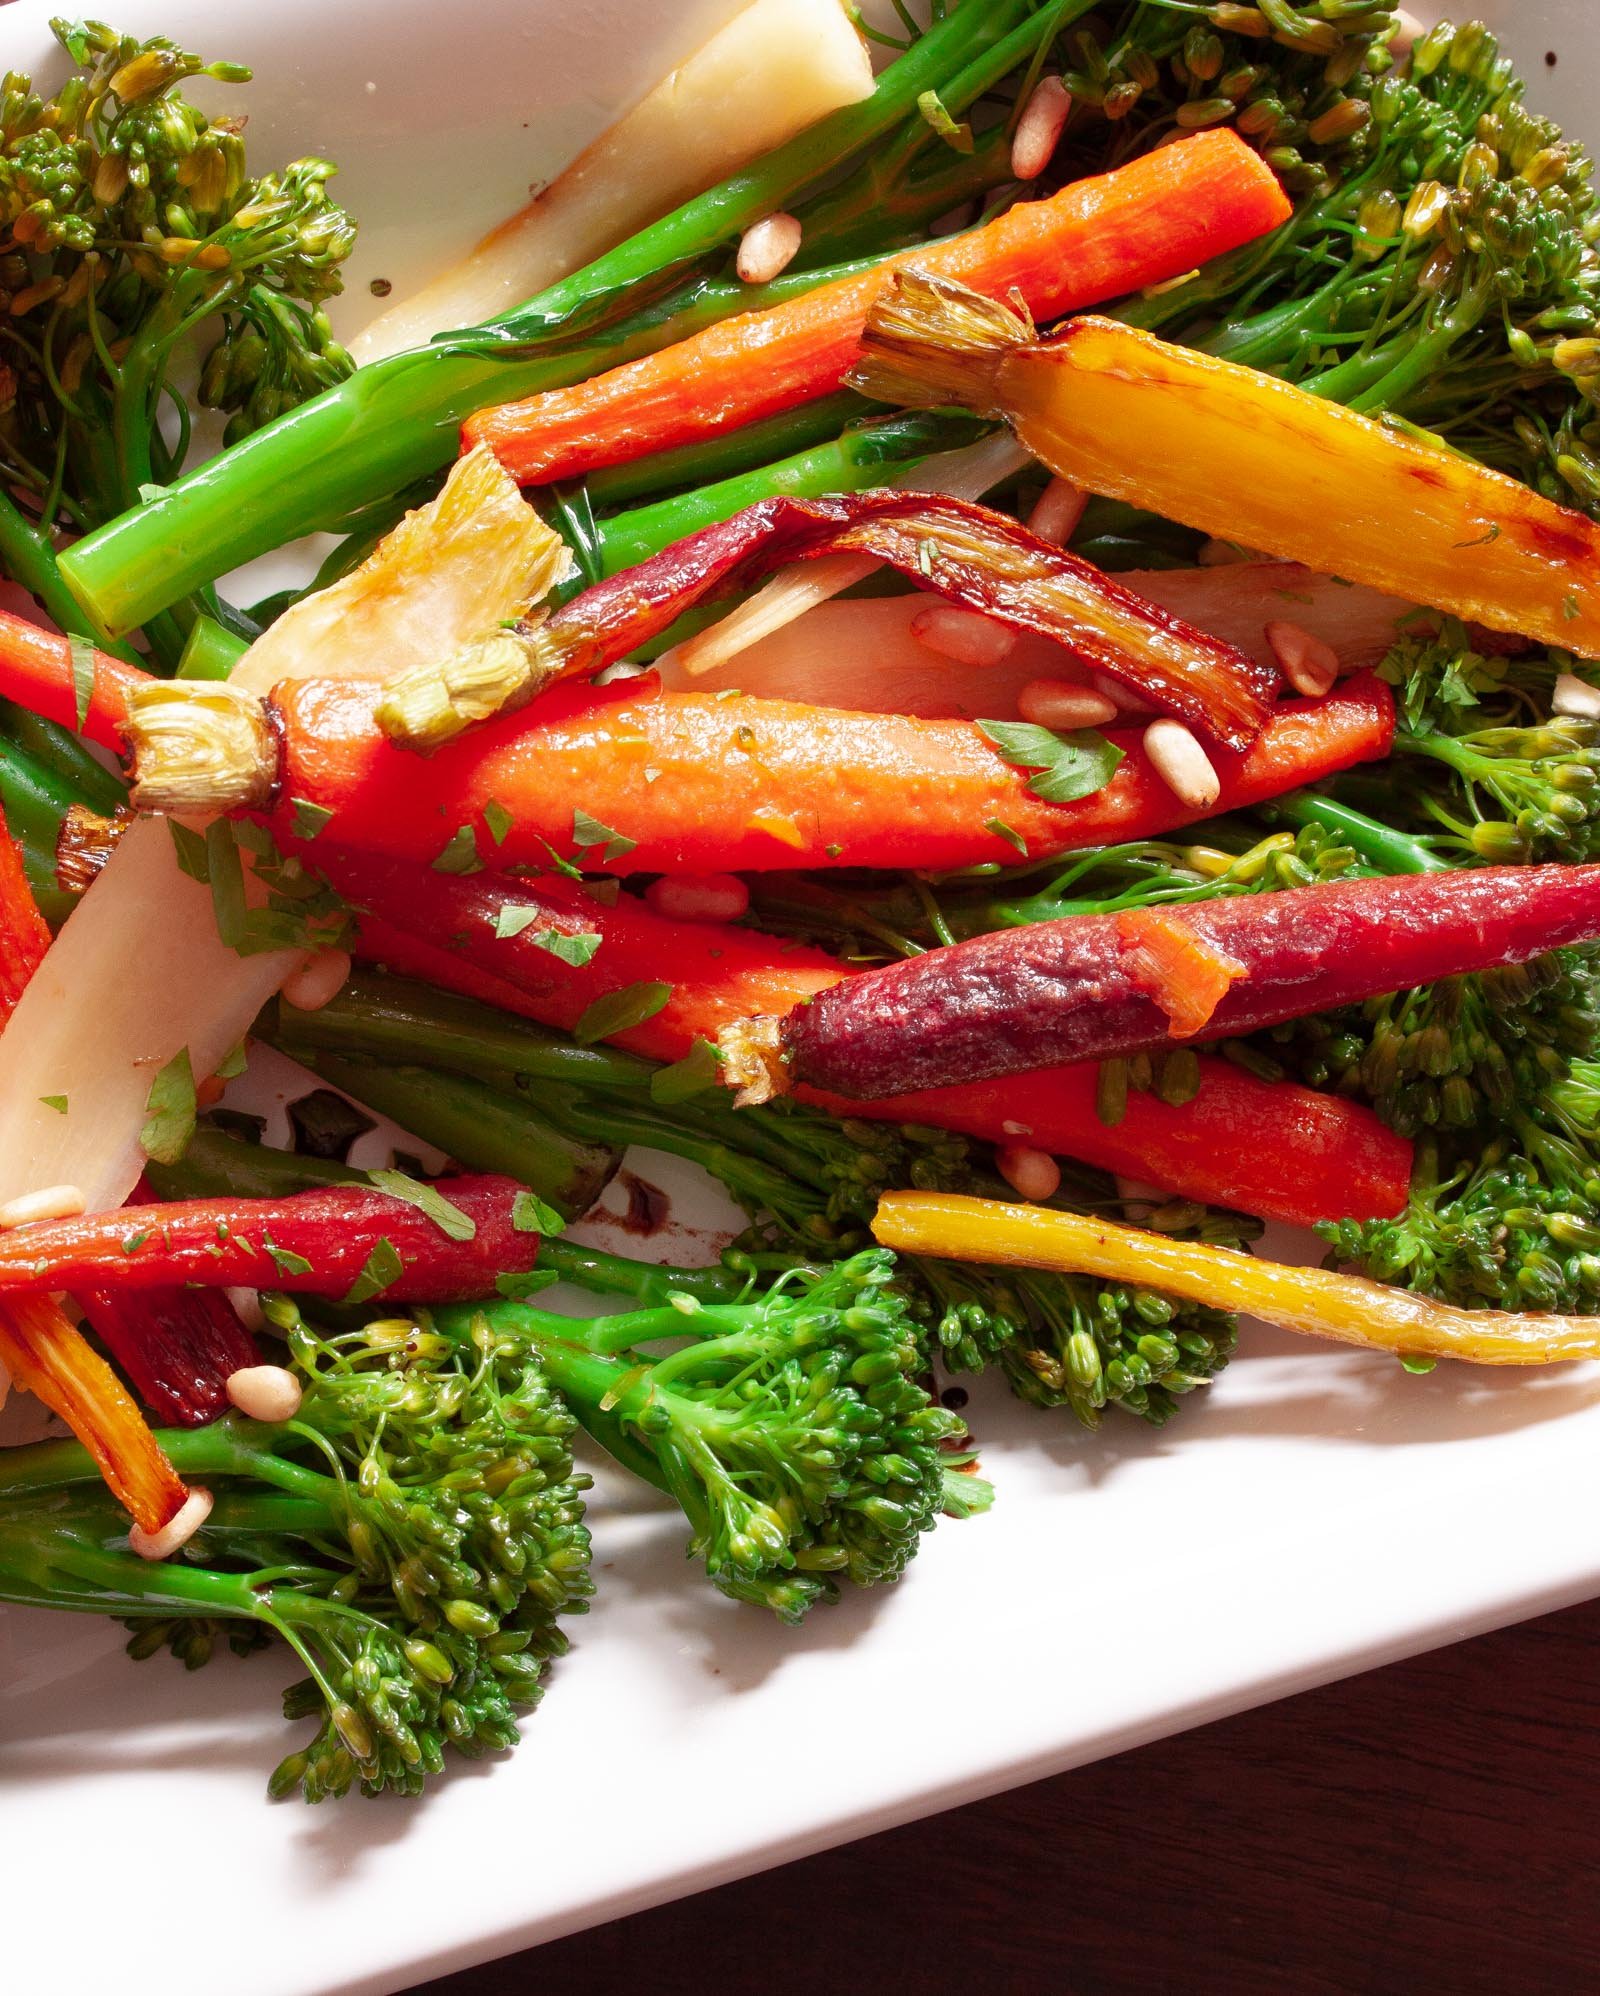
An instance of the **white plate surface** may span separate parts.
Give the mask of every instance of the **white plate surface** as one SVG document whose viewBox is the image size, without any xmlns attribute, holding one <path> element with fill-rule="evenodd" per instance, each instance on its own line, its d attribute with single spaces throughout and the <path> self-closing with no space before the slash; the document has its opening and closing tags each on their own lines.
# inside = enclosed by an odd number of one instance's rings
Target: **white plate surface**
<svg viewBox="0 0 1600 1996">
<path fill-rule="evenodd" d="M 820 1612 L 797 1634 L 723 1602 L 676 1559 L 674 1521 L 634 1492 L 611 1496 L 595 1520 L 600 1597 L 514 1757 L 459 1772 L 425 1802 L 268 1807 L 261 1785 L 292 1739 L 274 1710 L 282 1660 L 222 1661 L 193 1677 L 168 1662 L 126 1663 L 113 1630 L 79 1620 L 0 1608 L 0 1874 L 6 1882 L 5 1986 L 149 1993 L 222 1962 L 232 1996 L 373 1995 L 1600 1591 L 1600 1373 L 1571 1369 L 1526 1376 L 1447 1368 L 1415 1380 L 1388 1362 L 1256 1332 L 1220 1384 L 1161 1434 L 1118 1420 L 1093 1437 L 980 1389 L 972 1410 L 1001 1499 L 991 1517 L 936 1532 L 903 1586 Z M 364 221 L 349 325 L 372 278 L 419 274 L 513 203 L 736 5 L 729 0 L 495 0 L 126 0 L 118 22 L 253 63 L 251 153 L 260 162 L 325 148 L 344 163 L 343 192 Z M 1600 54 L 1588 0 L 1480 0 L 1532 74 L 1538 101 L 1582 127 L 1582 84 Z M 43 66 L 47 6 L 22 0 L 0 12 L 0 69 Z"/>
</svg>

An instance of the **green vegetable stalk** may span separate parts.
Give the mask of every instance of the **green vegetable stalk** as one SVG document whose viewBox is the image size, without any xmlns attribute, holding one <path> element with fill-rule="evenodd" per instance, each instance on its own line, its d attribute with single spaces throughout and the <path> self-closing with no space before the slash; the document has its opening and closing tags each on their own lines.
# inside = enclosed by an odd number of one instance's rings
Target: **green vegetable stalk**
<svg viewBox="0 0 1600 1996">
<path fill-rule="evenodd" d="M 584 1324 L 525 1305 L 464 1306 L 436 1313 L 453 1336 L 533 1351 L 581 1422 L 618 1459 L 672 1496 L 691 1524 L 691 1552 L 725 1593 L 797 1622 L 818 1601 L 836 1598 L 838 1579 L 869 1586 L 897 1579 L 944 1507 L 949 1447 L 962 1437 L 965 1424 L 934 1401 L 918 1379 L 923 1363 L 918 1329 L 894 1283 L 894 1257 L 872 1249 L 822 1270 L 797 1269 L 749 1303 L 703 1304 L 683 1296 L 669 1305 Z"/>
<path fill-rule="evenodd" d="M 844 162 L 862 155 L 917 112 L 918 99 L 929 89 L 960 94 L 962 77 L 977 65 L 984 80 L 1026 62 L 1036 43 L 1089 0 L 1059 0 L 1041 9 L 1030 0 L 991 0 L 982 8 L 961 8 L 935 25 L 883 74 L 871 98 L 839 111 L 496 323 L 377 363 L 285 416 L 68 552 L 62 567 L 76 596 L 107 629 L 126 631 L 242 562 L 395 492 L 450 460 L 460 421 L 478 407 L 573 381 L 670 342 L 703 323 L 808 289 L 834 272 L 797 272 L 760 291 L 692 276 L 700 260 L 722 252 L 750 222 L 781 207 Z"/>
</svg>

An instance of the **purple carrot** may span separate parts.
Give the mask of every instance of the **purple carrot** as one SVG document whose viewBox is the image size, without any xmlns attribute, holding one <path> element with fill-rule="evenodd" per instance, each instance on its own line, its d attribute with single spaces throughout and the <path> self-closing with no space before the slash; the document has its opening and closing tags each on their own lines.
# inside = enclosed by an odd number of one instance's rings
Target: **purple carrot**
<svg viewBox="0 0 1600 1996">
<path fill-rule="evenodd" d="M 392 680 L 378 714 L 385 732 L 402 745 L 430 753 L 475 719 L 520 705 L 559 679 L 598 671 L 664 631 L 684 612 L 714 597 L 728 594 L 791 562 L 846 551 L 870 556 L 927 589 L 1015 629 L 1050 638 L 1228 749 L 1245 750 L 1265 725 L 1279 684 L 1276 670 L 1139 596 L 1091 564 L 1039 537 L 1006 515 L 952 497 L 880 489 L 806 500 L 781 495 L 761 502 L 582 592 L 542 622 L 518 627 L 473 649 L 469 704 L 455 705 L 454 661 L 416 668 Z"/>
<path fill-rule="evenodd" d="M 1229 1037 L 1453 975 L 1526 960 L 1556 947 L 1600 938 L 1600 866 L 1546 865 L 1343 882 L 1175 907 L 1073 917 L 981 937 L 846 980 L 778 1020 L 732 1027 L 724 1039 L 731 1079 L 758 1094 L 803 1083 L 862 1101 L 1030 1069 L 1170 1047 L 1177 1039 Z"/>
<path fill-rule="evenodd" d="M 92 1328 L 147 1405 L 161 1421 L 182 1426 L 200 1426 L 228 1412 L 226 1381 L 232 1372 L 262 1363 L 255 1343 L 226 1296 L 219 1291 L 194 1288 L 126 1289 L 117 1291 L 84 1288 L 74 1295 Z"/>
</svg>

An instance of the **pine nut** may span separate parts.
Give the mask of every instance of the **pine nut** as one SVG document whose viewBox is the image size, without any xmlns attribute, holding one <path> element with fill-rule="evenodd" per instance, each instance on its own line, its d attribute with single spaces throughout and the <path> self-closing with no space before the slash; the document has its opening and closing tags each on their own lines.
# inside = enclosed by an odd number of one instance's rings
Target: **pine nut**
<svg viewBox="0 0 1600 1996">
<path fill-rule="evenodd" d="M 746 229 L 741 239 L 736 261 L 737 275 L 742 282 L 752 285 L 766 284 L 776 278 L 792 260 L 801 246 L 803 231 L 801 222 L 791 214 L 779 211 L 756 222 Z"/>
<path fill-rule="evenodd" d="M 1115 702 L 1093 688 L 1050 679 L 1029 681 L 1017 695 L 1017 710 L 1024 720 L 1049 729 L 1067 731 L 1105 726 L 1116 719 L 1119 711 Z"/>
<path fill-rule="evenodd" d="M 86 1200 L 79 1187 L 69 1184 L 57 1184 L 13 1199 L 0 1206 L 0 1231 L 8 1231 L 38 1222 L 77 1217 L 86 1211 Z"/>
<path fill-rule="evenodd" d="M 1002 1120 L 1001 1128 L 1004 1134 L 1009 1137 L 1018 1138 L 1027 1137 L 1033 1134 L 1032 1126 L 1010 1119 Z"/>
<path fill-rule="evenodd" d="M 1600 722 L 1600 688 L 1568 672 L 1562 672 L 1557 679 L 1552 700 L 1552 712 L 1566 717 Z"/>
<path fill-rule="evenodd" d="M 296 1376 L 286 1368 L 271 1363 L 236 1369 L 225 1381 L 225 1389 L 231 1404 L 248 1418 L 267 1423 L 281 1423 L 291 1420 L 300 1411 L 303 1390 Z"/>
<path fill-rule="evenodd" d="M 184 1545 L 205 1522 L 211 1511 L 213 1503 L 212 1492 L 201 1486 L 191 1486 L 184 1503 L 169 1521 L 152 1534 L 133 1524 L 128 1533 L 129 1548 L 140 1557 L 153 1561 L 165 1559 Z"/>
<path fill-rule="evenodd" d="M 646 890 L 645 899 L 652 911 L 664 919 L 694 922 L 732 922 L 742 917 L 749 908 L 749 890 L 742 880 L 728 873 L 696 877 L 665 877 L 654 880 Z"/>
<path fill-rule="evenodd" d="M 1068 120 L 1072 105 L 1071 95 L 1058 75 L 1047 75 L 1040 80 L 1031 93 L 1016 127 L 1011 152 L 1011 172 L 1015 179 L 1025 181 L 1037 178 L 1050 163 Z"/>
<path fill-rule="evenodd" d="M 1307 697 L 1321 697 L 1331 689 L 1339 673 L 1339 656 L 1329 644 L 1291 621 L 1275 620 L 1265 626 L 1265 636 L 1288 682 L 1294 690 Z"/>
<path fill-rule="evenodd" d="M 1091 676 L 1091 682 L 1095 690 L 1112 703 L 1119 713 L 1133 715 L 1153 714 L 1158 710 L 1129 687 L 1107 674 L 1095 671 Z"/>
<path fill-rule="evenodd" d="M 1052 477 L 1029 514 L 1026 525 L 1036 536 L 1057 546 L 1065 546 L 1080 523 L 1088 503 L 1089 494 L 1061 477 Z"/>
<path fill-rule="evenodd" d="M 1021 1198 L 1032 1202 L 1047 1200 L 1058 1190 L 1061 1178 L 1059 1166 L 1050 1154 L 1033 1147 L 1013 1143 L 1004 1147 L 996 1153 L 996 1168 Z"/>
<path fill-rule="evenodd" d="M 946 604 L 936 604 L 920 610 L 910 622 L 911 635 L 929 649 L 967 666 L 995 666 L 1004 660 L 1016 646 L 1016 633 L 979 613 Z"/>
<path fill-rule="evenodd" d="M 1185 806 L 1198 811 L 1209 809 L 1220 797 L 1220 780 L 1199 742 L 1185 725 L 1168 718 L 1153 722 L 1145 731 L 1143 741 L 1145 750 L 1155 771 Z"/>
<path fill-rule="evenodd" d="M 318 953 L 289 976 L 281 988 L 281 996 L 295 1009 L 308 1012 L 321 1009 L 336 997 L 350 975 L 352 964 L 349 954 L 339 949 L 327 949 Z"/>
</svg>

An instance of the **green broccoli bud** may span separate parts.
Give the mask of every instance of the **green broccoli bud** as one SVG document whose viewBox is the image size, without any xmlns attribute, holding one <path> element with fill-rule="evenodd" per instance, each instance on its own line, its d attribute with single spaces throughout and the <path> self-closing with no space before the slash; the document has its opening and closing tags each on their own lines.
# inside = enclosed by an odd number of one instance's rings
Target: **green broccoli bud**
<svg viewBox="0 0 1600 1996">
<path fill-rule="evenodd" d="M 897 1580 L 945 1505 L 948 1447 L 964 1433 L 960 1418 L 937 1404 L 921 1381 L 925 1361 L 917 1325 L 894 1283 L 894 1257 L 869 1249 L 828 1267 L 795 1269 L 748 1303 L 706 1304 L 684 1295 L 671 1305 L 584 1324 L 525 1305 L 460 1306 L 434 1313 L 439 1327 L 479 1348 L 535 1354 L 587 1430 L 623 1463 L 672 1496 L 691 1524 L 690 1550 L 722 1591 L 796 1622 L 816 1602 L 835 1598 L 840 1579 L 862 1587 Z"/>
<path fill-rule="evenodd" d="M 0 1598 L 99 1611 L 135 1620 L 131 1654 L 145 1657 L 165 1643 L 191 1668 L 206 1660 L 221 1632 L 268 1633 L 287 1643 L 309 1673 L 285 1698 L 286 1716 L 318 1720 L 310 1739 L 276 1770 L 270 1791 L 318 1800 L 351 1788 L 416 1794 L 451 1751 L 471 1756 L 514 1744 L 519 1716 L 541 1696 L 545 1662 L 566 1649 L 559 1618 L 582 1610 L 592 1589 L 581 1494 L 588 1480 L 573 1473 L 570 1444 L 575 1425 L 533 1356 L 495 1345 L 445 1339 L 409 1321 L 322 1334 L 281 1303 L 274 1306 L 305 1392 L 299 1415 L 279 1427 L 229 1419 L 160 1437 L 182 1475 L 203 1479 L 215 1499 L 205 1526 L 169 1560 L 150 1563 L 125 1550 L 126 1519 L 95 1485 L 95 1468 L 77 1443 L 50 1442 L 0 1455 Z"/>
</svg>

